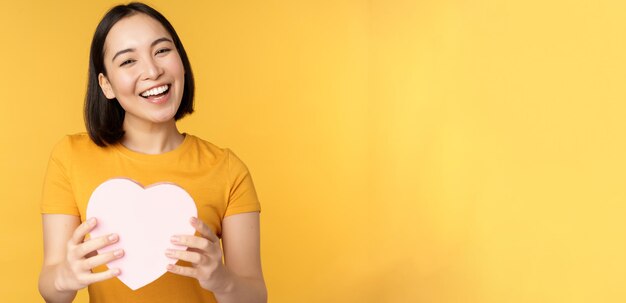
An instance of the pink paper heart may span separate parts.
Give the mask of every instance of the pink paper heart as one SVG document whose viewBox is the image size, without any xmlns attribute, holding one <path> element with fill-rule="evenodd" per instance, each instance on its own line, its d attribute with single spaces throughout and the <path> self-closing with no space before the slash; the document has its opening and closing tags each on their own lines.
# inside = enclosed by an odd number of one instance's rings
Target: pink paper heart
<svg viewBox="0 0 626 303">
<path fill-rule="evenodd" d="M 122 271 L 118 278 L 132 290 L 138 289 L 154 281 L 167 272 L 166 268 L 167 264 L 173 264 L 178 260 L 165 257 L 165 249 L 185 249 L 185 247 L 178 246 L 171 244 L 170 237 L 174 235 L 192 235 L 196 232 L 189 222 L 191 217 L 197 217 L 197 208 L 191 196 L 182 188 L 172 183 L 155 183 L 145 188 L 130 179 L 115 178 L 104 182 L 95 189 L 90 198 L 87 208 L 87 218 L 95 217 L 98 221 L 97 225 L 90 233 L 91 239 L 114 233 L 119 234 L 119 242 L 98 250 L 99 254 L 118 249 L 124 249 L 125 255 L 121 258 L 108 263 L 108 268 L 118 268 Z"/>
</svg>

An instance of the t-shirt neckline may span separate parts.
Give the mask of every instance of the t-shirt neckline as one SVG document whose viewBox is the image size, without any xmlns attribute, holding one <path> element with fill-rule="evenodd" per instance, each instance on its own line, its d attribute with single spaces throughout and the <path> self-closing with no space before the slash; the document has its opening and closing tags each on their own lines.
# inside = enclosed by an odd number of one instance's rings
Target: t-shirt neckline
<svg viewBox="0 0 626 303">
<path fill-rule="evenodd" d="M 147 154 L 135 151 L 129 149 L 118 141 L 114 146 L 116 150 L 129 157 L 136 160 L 154 162 L 152 161 L 157 161 L 161 162 L 170 159 L 174 159 L 178 157 L 186 151 L 190 145 L 192 140 L 192 136 L 184 132 L 183 131 L 184 138 L 182 142 L 175 148 L 173 150 L 158 154 Z"/>
</svg>

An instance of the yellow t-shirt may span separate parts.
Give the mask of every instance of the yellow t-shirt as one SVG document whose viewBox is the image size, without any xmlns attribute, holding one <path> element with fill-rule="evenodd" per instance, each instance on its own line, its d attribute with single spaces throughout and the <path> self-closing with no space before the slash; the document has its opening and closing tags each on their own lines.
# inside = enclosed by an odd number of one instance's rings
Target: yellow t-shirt
<svg viewBox="0 0 626 303">
<path fill-rule="evenodd" d="M 118 177 L 131 179 L 145 186 L 160 182 L 172 182 L 184 188 L 195 201 L 198 211 L 198 217 L 208 225 L 221 238 L 221 223 L 224 217 L 240 213 L 260 211 L 260 206 L 251 176 L 245 164 L 228 148 L 221 148 L 192 135 L 186 134 L 183 142 L 176 149 L 162 154 L 152 155 L 135 152 L 118 143 L 104 148 L 97 146 L 86 133 L 65 136 L 55 147 L 51 155 L 44 183 L 40 210 L 45 214 L 66 214 L 80 216 L 84 222 L 89 198 L 98 185 L 109 179 Z M 201 288 L 195 279 L 176 275 L 168 272 L 152 283 L 133 291 L 116 278 L 89 285 L 90 302 L 216 302 L 212 293 Z M 106 270 L 105 266 L 94 268 L 94 272 Z M 178 261 L 183 265 L 189 264 Z"/>
</svg>

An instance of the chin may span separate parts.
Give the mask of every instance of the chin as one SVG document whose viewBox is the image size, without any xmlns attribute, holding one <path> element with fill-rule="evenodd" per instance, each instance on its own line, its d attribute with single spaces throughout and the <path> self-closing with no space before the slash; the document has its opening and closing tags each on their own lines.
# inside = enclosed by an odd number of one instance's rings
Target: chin
<svg viewBox="0 0 626 303">
<path fill-rule="evenodd" d="M 151 119 L 153 122 L 160 123 L 168 122 L 175 119 L 174 118 L 175 116 L 177 111 L 170 111 L 172 112 L 162 113 L 155 113 L 155 115 L 151 116 Z"/>
<path fill-rule="evenodd" d="M 172 117 L 164 117 L 154 118 L 153 117 L 152 122 L 157 123 L 166 123 L 174 121 L 174 115 L 170 116 Z"/>
</svg>

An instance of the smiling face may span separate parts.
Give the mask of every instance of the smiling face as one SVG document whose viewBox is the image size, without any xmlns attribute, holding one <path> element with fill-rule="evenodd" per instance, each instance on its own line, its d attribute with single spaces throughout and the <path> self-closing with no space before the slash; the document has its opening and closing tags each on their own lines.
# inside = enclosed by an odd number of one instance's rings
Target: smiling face
<svg viewBox="0 0 626 303">
<path fill-rule="evenodd" d="M 98 75 L 99 84 L 108 99 L 116 98 L 125 111 L 124 126 L 140 123 L 156 124 L 173 121 L 182 99 L 184 86 L 184 67 L 180 56 L 168 31 L 156 20 L 142 13 L 138 13 L 122 19 L 113 26 L 106 37 L 104 48 L 104 65 L 107 72 L 106 76 L 102 73 Z"/>
</svg>

